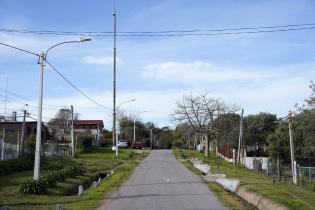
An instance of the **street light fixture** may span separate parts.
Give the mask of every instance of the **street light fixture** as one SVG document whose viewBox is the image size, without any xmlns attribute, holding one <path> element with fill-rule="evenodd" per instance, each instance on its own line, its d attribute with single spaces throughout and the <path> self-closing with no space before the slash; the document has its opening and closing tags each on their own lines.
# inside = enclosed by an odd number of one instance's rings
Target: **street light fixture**
<svg viewBox="0 0 315 210">
<path fill-rule="evenodd" d="M 37 56 L 39 60 L 38 59 L 38 63 L 40 66 L 40 78 L 39 76 L 40 82 L 39 91 L 38 112 L 37 126 L 36 137 L 35 160 L 34 163 L 34 180 L 38 180 L 39 179 L 40 169 L 40 158 L 41 138 L 41 133 L 42 115 L 42 111 L 43 91 L 43 74 L 46 58 L 47 60 L 47 55 L 49 51 L 55 47 L 63 44 L 72 43 L 79 43 L 88 41 L 92 40 L 88 38 L 83 39 L 82 37 L 80 40 L 76 41 L 71 41 L 61 42 L 54 45 L 47 49 L 46 52 L 42 52 L 40 55 L 36 53 L 7 44 L 3 43 L 0 42 L 0 46 L 1 45 L 15 49 L 23 52 Z"/>
<path fill-rule="evenodd" d="M 118 156 L 118 136 L 119 132 L 115 131 L 117 132 L 113 133 L 113 136 L 115 133 L 115 138 L 116 146 L 115 151 L 116 149 L 116 156 Z M 131 99 L 133 100 L 128 100 L 123 102 L 118 105 L 116 109 L 117 113 L 118 113 L 120 106 L 126 103 L 132 102 L 137 100 L 135 99 Z M 115 124 L 117 128 L 118 131 L 119 129 L 119 119 L 118 121 L 116 117 L 116 121 Z"/>
<path fill-rule="evenodd" d="M 71 41 L 61 42 L 54 45 L 47 49 L 46 52 L 42 52 L 39 58 L 38 64 L 40 65 L 40 75 L 39 80 L 40 84 L 39 89 L 38 112 L 37 126 L 36 137 L 35 159 L 34 164 L 34 175 L 33 179 L 38 181 L 40 174 L 40 156 L 41 140 L 41 136 L 42 116 L 42 112 L 43 92 L 43 80 L 45 63 L 49 51 L 57 46 L 64 44 L 73 43 L 79 43 L 87 41 L 91 41 L 91 39 L 82 39 L 82 38 L 78 41 Z"/>
</svg>

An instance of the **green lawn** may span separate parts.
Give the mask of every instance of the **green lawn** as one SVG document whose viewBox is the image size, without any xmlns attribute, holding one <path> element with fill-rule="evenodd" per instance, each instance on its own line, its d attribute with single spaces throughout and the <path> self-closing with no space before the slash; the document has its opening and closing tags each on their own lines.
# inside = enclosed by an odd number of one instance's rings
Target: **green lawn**
<svg viewBox="0 0 315 210">
<path fill-rule="evenodd" d="M 211 173 L 225 173 L 228 178 L 235 178 L 240 179 L 241 185 L 246 186 L 246 188 L 252 191 L 256 192 L 265 196 L 292 209 L 307 210 L 315 209 L 315 192 L 304 189 L 298 186 L 293 185 L 285 182 L 277 182 L 273 183 L 273 178 L 247 169 L 243 167 L 236 167 L 233 172 L 233 164 L 225 161 L 213 154 L 211 154 L 210 158 L 205 158 L 203 153 L 191 150 L 180 150 L 176 151 L 184 158 L 198 157 L 198 159 L 208 162 L 211 166 Z"/>
<path fill-rule="evenodd" d="M 10 209 L 56 209 L 56 204 L 61 203 L 63 208 L 68 209 L 84 210 L 89 209 L 95 209 L 102 201 L 106 194 L 122 183 L 132 172 L 138 164 L 148 153 L 144 152 L 141 154 L 136 153 L 132 150 L 126 149 L 121 149 L 118 157 L 117 158 L 109 148 L 97 148 L 90 152 L 77 154 L 75 161 L 82 164 L 87 169 L 84 175 L 69 179 L 64 183 L 58 183 L 57 187 L 49 189 L 49 195 L 31 195 L 19 193 L 17 190 L 18 184 L 27 177 L 31 177 L 33 175 L 33 171 L 27 171 L 16 173 L 6 176 L 0 177 L 0 206 L 5 205 L 10 207 Z M 91 188 L 87 190 L 84 196 L 69 195 L 69 193 L 81 183 L 88 182 L 93 178 L 101 171 L 111 171 L 111 170 L 115 171 L 112 175 L 104 179 L 99 186 L 93 189 Z M 45 174 L 44 170 L 41 174 Z"/>
</svg>

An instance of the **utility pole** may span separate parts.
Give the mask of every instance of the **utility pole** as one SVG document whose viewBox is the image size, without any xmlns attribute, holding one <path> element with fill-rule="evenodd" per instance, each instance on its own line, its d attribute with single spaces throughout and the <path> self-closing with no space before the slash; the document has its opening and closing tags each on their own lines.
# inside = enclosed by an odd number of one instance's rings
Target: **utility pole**
<svg viewBox="0 0 315 210">
<path fill-rule="evenodd" d="M 25 123 L 27 111 L 24 109 L 23 112 L 23 118 L 22 129 L 21 133 L 20 148 L 20 154 L 23 155 L 24 151 L 24 146 L 25 130 Z"/>
<path fill-rule="evenodd" d="M 117 120 L 117 122 L 116 129 L 117 127 L 116 134 L 116 156 L 118 156 L 118 139 L 120 131 L 119 120 Z"/>
<path fill-rule="evenodd" d="M 134 119 L 134 126 L 133 131 L 134 129 L 133 138 L 133 142 L 135 142 L 135 134 L 136 130 L 135 132 L 136 128 L 136 125 L 135 127 L 136 121 L 136 116 Z"/>
<path fill-rule="evenodd" d="M 39 90 L 38 112 L 37 126 L 36 137 L 35 159 L 34 164 L 34 180 L 38 180 L 40 175 L 40 159 L 41 141 L 42 121 L 42 111 L 43 91 L 43 78 L 45 62 L 45 54 L 46 53 L 42 52 L 39 58 L 40 71 L 40 75 L 39 79 L 40 83 Z"/>
<path fill-rule="evenodd" d="M 242 147 L 241 149 L 243 142 L 242 143 L 243 133 L 243 115 L 244 111 L 242 108 L 242 111 L 240 120 L 240 124 L 239 139 L 238 147 L 237 160 L 237 165 L 241 164 L 240 163 L 240 158 L 242 150 Z"/>
<path fill-rule="evenodd" d="M 17 151 L 16 156 L 18 160 L 20 153 L 20 131 L 18 131 L 17 136 Z"/>
<path fill-rule="evenodd" d="M 116 8 L 114 7 L 113 15 L 114 19 L 114 41 L 113 54 L 114 52 L 113 61 L 113 140 L 113 146 L 115 145 L 116 129 Z M 116 149 L 117 151 L 117 148 Z"/>
<path fill-rule="evenodd" d="M 293 113 L 289 112 L 288 120 L 289 132 L 290 145 L 291 161 L 292 173 L 293 183 L 296 184 L 297 184 L 296 170 L 295 166 L 295 162 L 294 145 L 293 139 L 292 122 L 292 114 Z"/>
<path fill-rule="evenodd" d="M 71 147 L 72 151 L 71 149 L 71 154 L 72 158 L 74 158 L 74 154 L 75 150 L 74 145 L 74 118 L 73 107 L 71 104 L 71 120 L 72 118 L 71 123 Z"/>
<path fill-rule="evenodd" d="M 150 148 L 152 151 L 153 147 L 153 143 L 152 145 L 153 141 L 153 137 L 152 133 L 153 135 L 152 131 L 152 127 L 150 130 Z"/>
<path fill-rule="evenodd" d="M 3 132 L 2 143 L 1 159 L 2 160 L 4 160 L 4 151 L 5 143 L 4 145 L 5 135 L 5 128 L 3 128 Z"/>
</svg>

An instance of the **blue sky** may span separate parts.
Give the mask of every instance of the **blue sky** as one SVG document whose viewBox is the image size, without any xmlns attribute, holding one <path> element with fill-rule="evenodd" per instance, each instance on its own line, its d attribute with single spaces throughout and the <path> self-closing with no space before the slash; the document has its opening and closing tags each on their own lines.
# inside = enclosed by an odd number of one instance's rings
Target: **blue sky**
<svg viewBox="0 0 315 210">
<path fill-rule="evenodd" d="M 117 42 L 118 65 L 117 70 L 117 103 L 130 99 L 137 98 L 135 102 L 124 104 L 122 108 L 125 112 L 148 111 L 140 117 L 145 121 L 151 121 L 160 126 L 170 125 L 169 115 L 174 110 L 176 101 L 185 93 L 197 93 L 207 91 L 209 96 L 220 97 L 229 103 L 235 103 L 244 108 L 246 114 L 268 112 L 283 116 L 293 109 L 295 102 L 302 103 L 310 94 L 308 87 L 310 80 L 315 80 L 315 29 L 298 31 L 271 33 L 209 36 L 167 37 L 118 37 Z M 279 1 L 245 0 L 241 1 L 177 0 L 139 0 L 127 1 L 117 0 L 117 31 L 152 31 L 171 30 L 216 29 L 311 23 L 315 22 L 315 2 L 311 0 L 307 1 Z M 113 1 L 90 0 L 44 1 L 0 0 L 0 28 L 15 29 L 73 31 L 113 31 Z M 59 46 L 50 52 L 48 59 L 76 85 L 93 98 L 108 107 L 112 107 L 112 37 L 92 37 L 92 42 Z M 4 90 L 7 76 L 9 80 L 8 90 L 30 99 L 27 101 L 16 98 L 21 102 L 28 103 L 30 112 L 37 114 L 38 77 L 39 69 L 36 57 L 0 46 L 0 88 Z M 44 120 L 49 120 L 60 107 L 73 105 L 80 114 L 82 119 L 103 119 L 107 128 L 111 128 L 111 113 L 90 102 L 76 92 L 48 67 L 45 69 Z M 0 32 L 0 41 L 38 53 L 61 41 L 78 40 L 77 36 L 58 36 L 10 33 Z M 7 102 L 8 112 L 21 109 L 23 105 L 13 101 Z M 4 107 L 3 90 L 0 94 L 0 107 Z"/>
</svg>

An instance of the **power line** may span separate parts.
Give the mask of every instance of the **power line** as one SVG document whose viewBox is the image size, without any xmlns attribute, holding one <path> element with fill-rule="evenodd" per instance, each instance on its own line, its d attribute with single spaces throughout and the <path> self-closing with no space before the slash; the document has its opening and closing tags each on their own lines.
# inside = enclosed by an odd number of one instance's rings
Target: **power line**
<svg viewBox="0 0 315 210">
<path fill-rule="evenodd" d="M 0 94 L 1 97 L 5 97 L 10 100 L 12 100 L 7 102 L 16 102 L 24 105 L 27 103 L 24 103 L 13 98 L 4 96 L 5 95 Z"/>
<path fill-rule="evenodd" d="M 18 98 L 28 101 L 30 101 L 30 99 L 26 98 L 15 93 L 11 91 L 0 88 L 0 91 L 6 92 L 7 90 L 7 94 L 8 93 Z"/>
<path fill-rule="evenodd" d="M 315 23 L 304 23 L 302 24 L 293 24 L 272 26 L 250 27 L 231 28 L 223 29 L 206 29 L 184 30 L 174 30 L 152 31 L 127 31 L 117 32 L 117 36 L 125 36 L 129 37 L 142 36 L 146 37 L 165 36 L 173 37 L 184 36 L 203 36 L 226 35 L 248 34 L 263 33 L 284 32 L 288 31 L 311 30 L 315 28 Z M 83 31 L 67 31 L 37 30 L 29 30 L 21 29 L 23 30 L 11 29 L 5 29 L 1 28 L 0 31 L 4 32 L 13 33 L 25 33 L 41 35 L 60 35 L 83 36 L 89 36 L 104 37 L 113 36 L 113 32 L 109 32 Z M 219 32 L 217 33 L 196 33 L 198 32 Z M 27 51 L 26 52 L 39 56 L 40 55 Z M 26 51 L 24 50 L 18 48 L 18 50 Z M 7 46 L 9 45 L 3 44 Z"/>
<path fill-rule="evenodd" d="M 0 109 L 4 109 L 5 111 L 5 109 L 13 111 L 20 111 L 17 109 L 12 109 L 8 108 L 0 107 Z"/>
<path fill-rule="evenodd" d="M 6 46 L 12 48 L 13 48 L 20 51 L 25 52 L 29 54 L 30 54 L 38 56 L 40 55 L 33 52 L 19 48 L 8 44 L 2 43 L 0 41 L 0 45 Z"/>
<path fill-rule="evenodd" d="M 105 109 L 112 110 L 112 109 L 105 106 L 99 103 L 90 97 L 82 91 L 77 87 L 68 79 L 59 71 L 50 63 L 45 59 L 46 63 L 58 74 L 72 87 L 78 92 L 92 102 L 97 105 Z"/>
</svg>

